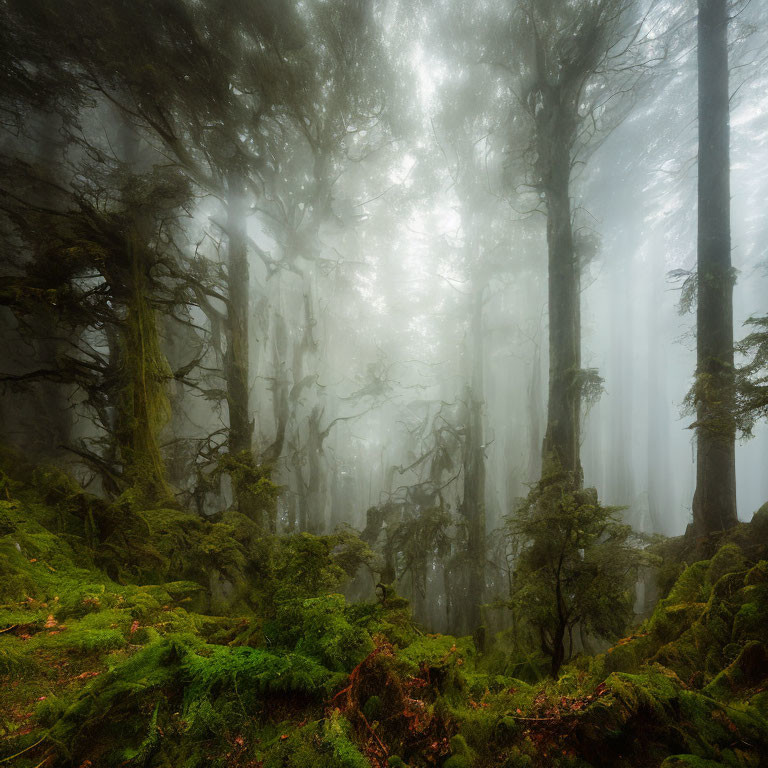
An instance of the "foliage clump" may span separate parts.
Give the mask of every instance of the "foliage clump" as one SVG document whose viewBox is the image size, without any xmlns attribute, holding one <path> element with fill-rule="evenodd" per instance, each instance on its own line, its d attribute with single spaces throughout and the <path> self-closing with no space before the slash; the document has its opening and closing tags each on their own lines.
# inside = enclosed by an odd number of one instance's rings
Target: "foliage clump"
<svg viewBox="0 0 768 768">
<path fill-rule="evenodd" d="M 618 519 L 619 508 L 601 506 L 595 490 L 577 487 L 564 475 L 557 474 L 542 479 L 518 505 L 508 522 L 508 529 L 517 554 L 509 604 L 517 619 L 529 627 L 535 643 L 550 660 L 550 673 L 556 678 L 563 663 L 573 653 L 573 631 L 577 626 L 588 635 L 613 640 L 623 632 L 633 615 L 634 589 L 638 569 L 646 560 L 637 535 Z"/>
</svg>

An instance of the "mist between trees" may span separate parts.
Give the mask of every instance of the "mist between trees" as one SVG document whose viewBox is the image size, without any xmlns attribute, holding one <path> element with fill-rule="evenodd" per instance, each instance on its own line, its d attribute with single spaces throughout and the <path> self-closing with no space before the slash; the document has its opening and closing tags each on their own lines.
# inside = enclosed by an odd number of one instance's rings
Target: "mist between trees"
<svg viewBox="0 0 768 768">
<path fill-rule="evenodd" d="M 391 587 L 411 599 L 416 616 L 432 630 L 468 633 L 483 622 L 506 627 L 509 614 L 480 607 L 508 598 L 517 556 L 509 517 L 534 483 L 559 474 L 578 499 L 591 487 L 638 533 L 677 536 L 691 523 L 698 468 L 698 515 L 689 535 L 701 537 L 749 518 L 768 497 L 765 374 L 768 111 L 764 4 L 705 2 L 704 32 L 693 3 L 639 0 L 427 2 L 332 0 L 326 2 L 3 0 L 0 44 L 4 50 L 0 182 L 2 221 L 2 438 L 34 460 L 64 465 L 91 493 L 134 509 L 181 507 L 212 519 L 230 506 L 253 520 L 265 535 L 356 529 L 375 556 L 346 589 L 359 600 Z"/>
</svg>

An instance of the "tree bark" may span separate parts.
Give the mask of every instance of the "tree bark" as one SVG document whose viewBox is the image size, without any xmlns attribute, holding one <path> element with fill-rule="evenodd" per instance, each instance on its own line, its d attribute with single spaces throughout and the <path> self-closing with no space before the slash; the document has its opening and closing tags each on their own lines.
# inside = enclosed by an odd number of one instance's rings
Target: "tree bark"
<svg viewBox="0 0 768 768">
<path fill-rule="evenodd" d="M 562 470 L 572 473 L 576 483 L 581 484 L 582 472 L 579 454 L 581 394 L 579 380 L 581 362 L 580 337 L 580 278 L 573 240 L 569 191 L 571 164 L 570 152 L 571 132 L 567 129 L 569 119 L 554 107 L 549 130 L 539 135 L 540 155 L 545 161 L 543 185 L 547 208 L 549 335 L 549 382 L 547 424 L 542 454 L 544 472 Z"/>
<path fill-rule="evenodd" d="M 541 357 L 541 336 L 537 334 L 528 389 L 529 450 L 527 478 L 528 483 L 536 483 L 541 476 L 542 440 L 541 431 L 543 403 L 542 392 Z"/>
<path fill-rule="evenodd" d="M 693 503 L 694 534 L 701 537 L 737 524 L 735 469 L 735 424 L 733 416 L 734 375 L 733 328 L 733 278 L 730 249 L 730 204 L 728 22 L 727 0 L 698 0 L 698 105 L 699 127 L 698 188 L 697 367 L 695 389 L 697 413 L 697 480 Z"/>
<path fill-rule="evenodd" d="M 224 366 L 229 414 L 229 448 L 232 455 L 251 450 L 254 421 L 250 418 L 249 399 L 249 269 L 247 254 L 246 209 L 245 189 L 239 174 L 232 172 L 228 178 L 228 198 L 226 208 L 227 259 L 228 269 L 228 311 L 226 327 L 227 347 L 224 359 Z"/>
<path fill-rule="evenodd" d="M 558 680 L 559 672 L 565 660 L 565 637 L 566 627 L 563 625 L 558 625 L 552 644 L 552 653 L 550 665 L 550 674 L 553 679 Z"/>
<path fill-rule="evenodd" d="M 152 229 L 151 215 L 144 206 L 130 199 L 125 202 L 129 229 L 126 234 L 125 251 L 116 262 L 110 279 L 116 300 L 124 302 L 126 313 L 125 321 L 119 326 L 117 346 L 109 351 L 117 355 L 122 387 L 119 392 L 115 436 L 126 484 L 138 492 L 142 504 L 173 504 L 173 494 L 166 480 L 165 466 L 160 447 L 159 434 L 171 416 L 166 384 L 171 378 L 170 369 L 161 348 L 156 313 L 150 299 L 152 291 L 150 273 L 154 257 L 149 245 Z M 140 173 L 139 138 L 132 126 L 123 120 L 119 134 L 123 161 L 132 173 Z"/>
<path fill-rule="evenodd" d="M 141 224 L 137 222 L 127 244 L 130 273 L 126 299 L 127 316 L 121 332 L 121 354 L 125 379 L 120 396 L 119 415 L 116 435 L 119 445 L 125 479 L 140 492 L 142 503 L 171 503 L 173 494 L 166 481 L 165 466 L 159 443 L 159 433 L 170 418 L 170 407 L 166 387 L 171 375 L 166 359 L 161 350 L 155 311 L 147 298 L 150 292 L 147 279 L 148 268 L 146 247 L 142 238 Z"/>
<path fill-rule="evenodd" d="M 318 534 L 322 532 L 325 526 L 324 512 L 325 508 L 324 502 L 326 477 L 325 470 L 323 444 L 326 436 L 319 424 L 325 410 L 316 404 L 312 410 L 307 420 L 307 445 L 306 449 L 308 472 L 306 490 L 306 509 L 301 530 L 305 530 L 311 533 Z"/>
</svg>

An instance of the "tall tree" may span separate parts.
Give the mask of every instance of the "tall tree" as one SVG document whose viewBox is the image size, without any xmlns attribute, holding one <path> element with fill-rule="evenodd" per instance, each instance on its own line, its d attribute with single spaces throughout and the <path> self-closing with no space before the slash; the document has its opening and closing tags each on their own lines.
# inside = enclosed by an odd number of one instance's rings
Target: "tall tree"
<svg viewBox="0 0 768 768">
<path fill-rule="evenodd" d="M 61 166 L 62 179 L 54 181 L 38 167 L 19 160 L 0 163 L 0 211 L 8 225 L 5 240 L 15 244 L 19 256 L 4 263 L 3 276 L 11 289 L 4 298 L 22 327 L 43 299 L 55 314 L 65 346 L 53 361 L 42 357 L 36 370 L 10 371 L 1 378 L 16 385 L 34 381 L 51 382 L 75 392 L 81 411 L 92 427 L 67 446 L 102 476 L 102 488 L 113 496 L 131 488 L 133 500 L 145 504 L 166 503 L 173 497 L 166 483 L 159 436 L 168 412 L 166 385 L 173 376 L 160 347 L 157 318 L 189 300 L 184 278 L 177 268 L 174 232 L 178 230 L 178 210 L 188 199 L 188 184 L 176 170 L 141 169 L 137 138 L 129 128 L 119 138 L 121 157 L 110 157 L 96 145 L 87 145 L 94 161 Z M 33 339 L 38 332 L 37 324 L 26 324 Z"/>
<path fill-rule="evenodd" d="M 732 527 L 737 523 L 735 463 L 734 375 L 733 294 L 734 276 L 731 261 L 730 205 L 728 22 L 728 0 L 698 0 L 698 120 L 699 142 L 698 165 L 697 348 L 696 380 L 693 393 L 696 406 L 697 463 L 696 486 L 693 502 L 693 532 L 700 536 Z"/>
<path fill-rule="evenodd" d="M 546 208 L 548 257 L 549 330 L 549 388 L 546 430 L 542 448 L 544 472 L 562 470 L 572 476 L 578 485 L 582 479 L 580 456 L 580 425 L 583 394 L 592 376 L 581 368 L 581 266 L 573 230 L 572 170 L 624 116 L 633 99 L 622 98 L 630 94 L 654 54 L 638 59 L 638 46 L 649 41 L 642 36 L 643 19 L 637 20 L 635 0 L 593 0 L 581 3 L 563 3 L 558 0 L 524 0 L 519 4 L 517 65 L 521 75 L 520 97 L 534 131 L 531 147 L 533 182 Z"/>
<path fill-rule="evenodd" d="M 486 537 L 486 464 L 484 430 L 484 384 L 483 379 L 484 351 L 483 307 L 485 291 L 485 280 L 477 275 L 483 265 L 477 265 L 472 279 L 473 289 L 470 295 L 471 313 L 469 324 L 468 343 L 471 360 L 464 395 L 464 439 L 462 453 L 463 473 L 463 495 L 459 511 L 463 517 L 467 528 L 467 598 L 465 610 L 466 620 L 465 631 L 473 631 L 482 624 L 481 608 L 486 588 L 485 568 L 487 556 Z"/>
</svg>

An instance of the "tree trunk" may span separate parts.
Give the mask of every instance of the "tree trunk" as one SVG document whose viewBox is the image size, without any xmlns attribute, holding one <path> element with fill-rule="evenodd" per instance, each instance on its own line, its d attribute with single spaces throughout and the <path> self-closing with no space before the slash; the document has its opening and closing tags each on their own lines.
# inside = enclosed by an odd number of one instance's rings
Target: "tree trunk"
<svg viewBox="0 0 768 768">
<path fill-rule="evenodd" d="M 730 249 L 729 83 L 727 42 L 728 18 L 727 0 L 699 0 L 698 33 L 699 126 L 698 179 L 698 245 L 697 368 L 695 390 L 697 410 L 697 482 L 693 502 L 694 534 L 700 536 L 733 527 L 737 522 L 735 475 L 735 426 L 732 407 L 734 392 L 733 313 L 733 278 Z"/>
<path fill-rule="evenodd" d="M 541 344 L 541 335 L 537 333 L 528 391 L 529 456 L 528 460 L 527 483 L 536 483 L 541 476 L 542 464 L 541 465 L 542 446 L 541 429 L 543 404 L 542 399 Z"/>
<path fill-rule="evenodd" d="M 561 667 L 565 659 L 565 634 L 567 630 L 567 625 L 563 608 L 563 600 L 562 593 L 563 585 L 561 581 L 560 568 L 558 568 L 555 599 L 558 613 L 558 619 L 556 628 L 552 638 L 551 653 L 551 662 L 550 673 L 553 679 L 557 679 Z"/>
<path fill-rule="evenodd" d="M 658 279 L 648 282 L 648 367 L 647 374 L 649 385 L 647 419 L 647 477 L 649 516 L 652 527 L 650 533 L 668 534 L 669 519 L 666 513 L 672 499 L 670 469 L 669 425 L 672 421 L 669 414 L 667 387 L 667 370 L 665 349 L 662 345 L 664 318 L 657 308 L 658 295 L 663 288 Z M 653 270 L 660 276 L 664 273 L 663 263 Z"/>
<path fill-rule="evenodd" d="M 465 621 L 462 631 L 473 631 L 482 624 L 481 607 L 485 591 L 486 525 L 485 492 L 486 475 L 483 427 L 483 330 L 482 326 L 483 286 L 479 284 L 473 292 L 470 335 L 471 357 L 470 385 L 466 389 L 465 441 L 463 462 L 464 468 L 464 490 L 461 510 L 467 525 L 467 599 L 464 613 Z"/>
<path fill-rule="evenodd" d="M 320 421 L 325 409 L 315 404 L 307 421 L 307 461 L 308 471 L 306 505 L 307 511 L 305 517 L 303 530 L 316 534 L 321 533 L 325 528 L 325 493 L 326 469 L 324 458 L 323 444 L 325 436 L 320 427 Z"/>
<path fill-rule="evenodd" d="M 226 208 L 227 219 L 226 223 L 228 270 L 228 313 L 226 327 L 227 347 L 224 359 L 224 371 L 227 389 L 227 400 L 229 412 L 229 449 L 232 454 L 251 451 L 254 425 L 249 408 L 249 270 L 247 254 L 246 213 L 245 189 L 241 177 L 236 173 L 231 173 L 228 179 L 228 198 Z"/>
<path fill-rule="evenodd" d="M 272 357 L 272 365 L 274 373 L 274 379 L 271 385 L 273 409 L 273 415 L 275 423 L 275 439 L 264 453 L 264 459 L 268 462 L 277 462 L 281 456 L 285 442 L 287 426 L 291 413 L 289 398 L 291 387 L 290 379 L 285 363 L 288 350 L 288 332 L 283 315 L 278 312 L 274 315 L 273 328 Z"/>
<path fill-rule="evenodd" d="M 124 323 L 119 326 L 117 348 L 110 351 L 117 355 L 122 387 L 119 393 L 115 435 L 126 484 L 138 492 L 141 504 L 167 504 L 173 502 L 173 494 L 166 481 L 166 473 L 159 440 L 160 432 L 170 418 L 170 406 L 166 389 L 171 376 L 170 369 L 161 348 L 155 310 L 150 301 L 152 290 L 149 279 L 153 256 L 148 245 L 152 229 L 150 213 L 133 199 L 126 202 L 130 229 L 126 236 L 125 251 L 112 276 L 114 294 L 125 302 L 126 315 Z M 139 138 L 132 126 L 123 120 L 120 133 L 123 160 L 131 172 L 139 173 Z"/>
<path fill-rule="evenodd" d="M 563 470 L 572 473 L 576 483 L 581 484 L 582 472 L 579 454 L 581 394 L 579 380 L 580 360 L 580 312 L 579 267 L 574 250 L 569 192 L 570 172 L 570 132 L 557 127 L 548 135 L 539 140 L 546 144 L 546 152 L 540 152 L 547 160 L 544 187 L 547 209 L 549 337 L 549 386 L 547 424 L 542 453 L 544 472 Z M 553 121 L 564 122 L 564 118 L 556 114 Z"/>
<path fill-rule="evenodd" d="M 150 292 L 146 278 L 148 270 L 145 247 L 139 225 L 128 241 L 130 269 L 127 303 L 127 316 L 121 333 L 122 358 L 125 380 L 120 399 L 117 438 L 120 442 L 120 452 L 126 481 L 140 493 L 141 501 L 147 504 L 172 502 L 173 495 L 166 481 L 165 467 L 160 448 L 159 433 L 170 418 L 170 406 L 165 386 L 172 375 L 161 349 L 155 311 L 147 299 Z"/>
</svg>

